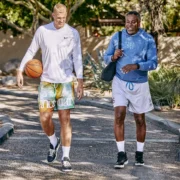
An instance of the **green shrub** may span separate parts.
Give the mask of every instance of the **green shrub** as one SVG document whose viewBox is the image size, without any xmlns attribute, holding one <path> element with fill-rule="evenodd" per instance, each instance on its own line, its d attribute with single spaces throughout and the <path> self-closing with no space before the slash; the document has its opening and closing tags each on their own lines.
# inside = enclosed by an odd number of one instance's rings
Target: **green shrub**
<svg viewBox="0 0 180 180">
<path fill-rule="evenodd" d="M 149 79 L 150 89 L 152 97 L 153 103 L 160 106 L 167 105 L 173 108 L 173 107 L 178 108 L 176 107 L 180 106 L 180 69 L 175 67 L 170 69 L 166 67 L 160 67 L 158 70 L 150 72 L 149 75 Z"/>
<path fill-rule="evenodd" d="M 84 76 L 85 82 L 86 87 L 91 88 L 96 88 L 102 91 L 100 92 L 103 93 L 105 91 L 111 91 L 111 82 L 106 82 L 102 80 L 101 79 L 101 74 L 102 70 L 105 66 L 104 62 L 103 61 L 102 56 L 103 52 L 97 51 L 98 55 L 98 61 L 94 60 L 89 53 L 86 54 L 83 59 L 84 72 Z"/>
</svg>

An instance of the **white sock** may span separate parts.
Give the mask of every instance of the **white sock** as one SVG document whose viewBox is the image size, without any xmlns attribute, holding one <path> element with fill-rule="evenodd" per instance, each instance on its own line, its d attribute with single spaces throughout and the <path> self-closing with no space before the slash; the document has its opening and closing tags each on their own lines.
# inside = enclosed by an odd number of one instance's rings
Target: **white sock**
<svg viewBox="0 0 180 180">
<path fill-rule="evenodd" d="M 64 157 L 68 157 L 69 159 L 70 146 L 62 146 L 62 153 L 63 151 L 62 159 L 62 161 Z"/>
<path fill-rule="evenodd" d="M 54 149 L 57 144 L 57 138 L 55 134 L 55 132 L 53 135 L 49 136 L 48 137 L 50 141 L 50 143 L 53 145 Z"/>
<path fill-rule="evenodd" d="M 125 141 L 119 141 L 117 142 L 116 140 L 117 148 L 118 148 L 118 152 L 125 152 L 125 147 L 124 149 Z"/>
<path fill-rule="evenodd" d="M 137 141 L 137 151 L 142 152 L 143 152 L 144 148 L 144 143 L 140 142 Z"/>
</svg>

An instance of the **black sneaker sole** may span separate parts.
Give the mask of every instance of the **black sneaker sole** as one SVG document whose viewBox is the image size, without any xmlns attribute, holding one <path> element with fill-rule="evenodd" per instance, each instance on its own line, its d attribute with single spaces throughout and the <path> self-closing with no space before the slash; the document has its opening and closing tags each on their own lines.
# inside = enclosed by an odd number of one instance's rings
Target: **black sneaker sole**
<svg viewBox="0 0 180 180">
<path fill-rule="evenodd" d="M 48 163 L 52 163 L 56 160 L 58 151 L 61 144 L 61 142 L 59 142 L 59 144 L 56 150 L 56 154 L 55 157 L 53 161 L 49 161 L 47 160 Z"/>
<path fill-rule="evenodd" d="M 123 165 L 114 165 L 115 170 L 116 169 L 120 169 L 124 168 L 124 166 L 128 164 L 128 160 L 126 161 L 125 161 Z"/>
</svg>

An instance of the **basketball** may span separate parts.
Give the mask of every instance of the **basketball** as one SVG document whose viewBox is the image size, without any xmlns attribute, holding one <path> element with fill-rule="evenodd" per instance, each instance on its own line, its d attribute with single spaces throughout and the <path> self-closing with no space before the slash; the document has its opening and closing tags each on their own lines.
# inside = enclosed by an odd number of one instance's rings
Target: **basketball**
<svg viewBox="0 0 180 180">
<path fill-rule="evenodd" d="M 32 78 L 36 78 L 40 77 L 43 71 L 43 67 L 41 61 L 36 59 L 33 59 L 29 61 L 26 63 L 25 70 L 25 72 L 27 76 Z"/>
</svg>

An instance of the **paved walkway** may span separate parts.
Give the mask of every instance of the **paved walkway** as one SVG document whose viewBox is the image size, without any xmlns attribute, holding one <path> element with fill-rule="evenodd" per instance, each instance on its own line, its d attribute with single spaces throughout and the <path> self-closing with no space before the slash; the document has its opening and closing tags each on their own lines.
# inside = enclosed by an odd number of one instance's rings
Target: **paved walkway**
<svg viewBox="0 0 180 180">
<path fill-rule="evenodd" d="M 5 114 L 9 115 L 14 126 L 14 134 L 0 146 L 0 180 L 24 180 L 28 179 L 33 180 L 47 180 L 64 179 L 68 180 L 75 179 L 79 180 L 83 179 L 103 180 L 118 179 L 135 179 L 150 180 L 155 179 L 160 180 L 179 179 L 180 175 L 179 169 L 180 163 L 176 161 L 177 159 L 177 151 L 179 147 L 179 136 L 170 132 L 162 127 L 151 121 L 147 121 L 147 142 L 145 146 L 145 161 L 146 165 L 143 167 L 134 167 L 134 153 L 136 149 L 135 128 L 135 124 L 131 114 L 127 115 L 125 128 L 126 144 L 126 149 L 130 163 L 123 170 L 114 170 L 113 165 L 116 160 L 117 147 L 114 140 L 113 127 L 113 112 L 107 101 L 106 107 L 102 108 L 95 106 L 89 106 L 93 104 L 90 99 L 79 102 L 75 109 L 72 111 L 73 139 L 71 151 L 71 159 L 73 167 L 73 172 L 65 174 L 61 172 L 61 167 L 60 160 L 62 152 L 60 148 L 57 160 L 54 164 L 46 164 L 46 156 L 49 144 L 47 138 L 42 131 L 39 121 L 37 107 L 37 95 L 34 90 L 22 92 L 14 90 L 6 91 L 3 96 L 0 96 L 0 114 Z M 54 113 L 54 122 L 56 125 L 56 134 L 59 135 L 59 125 L 57 113 Z M 98 104 L 101 106 L 107 99 Z"/>
</svg>

